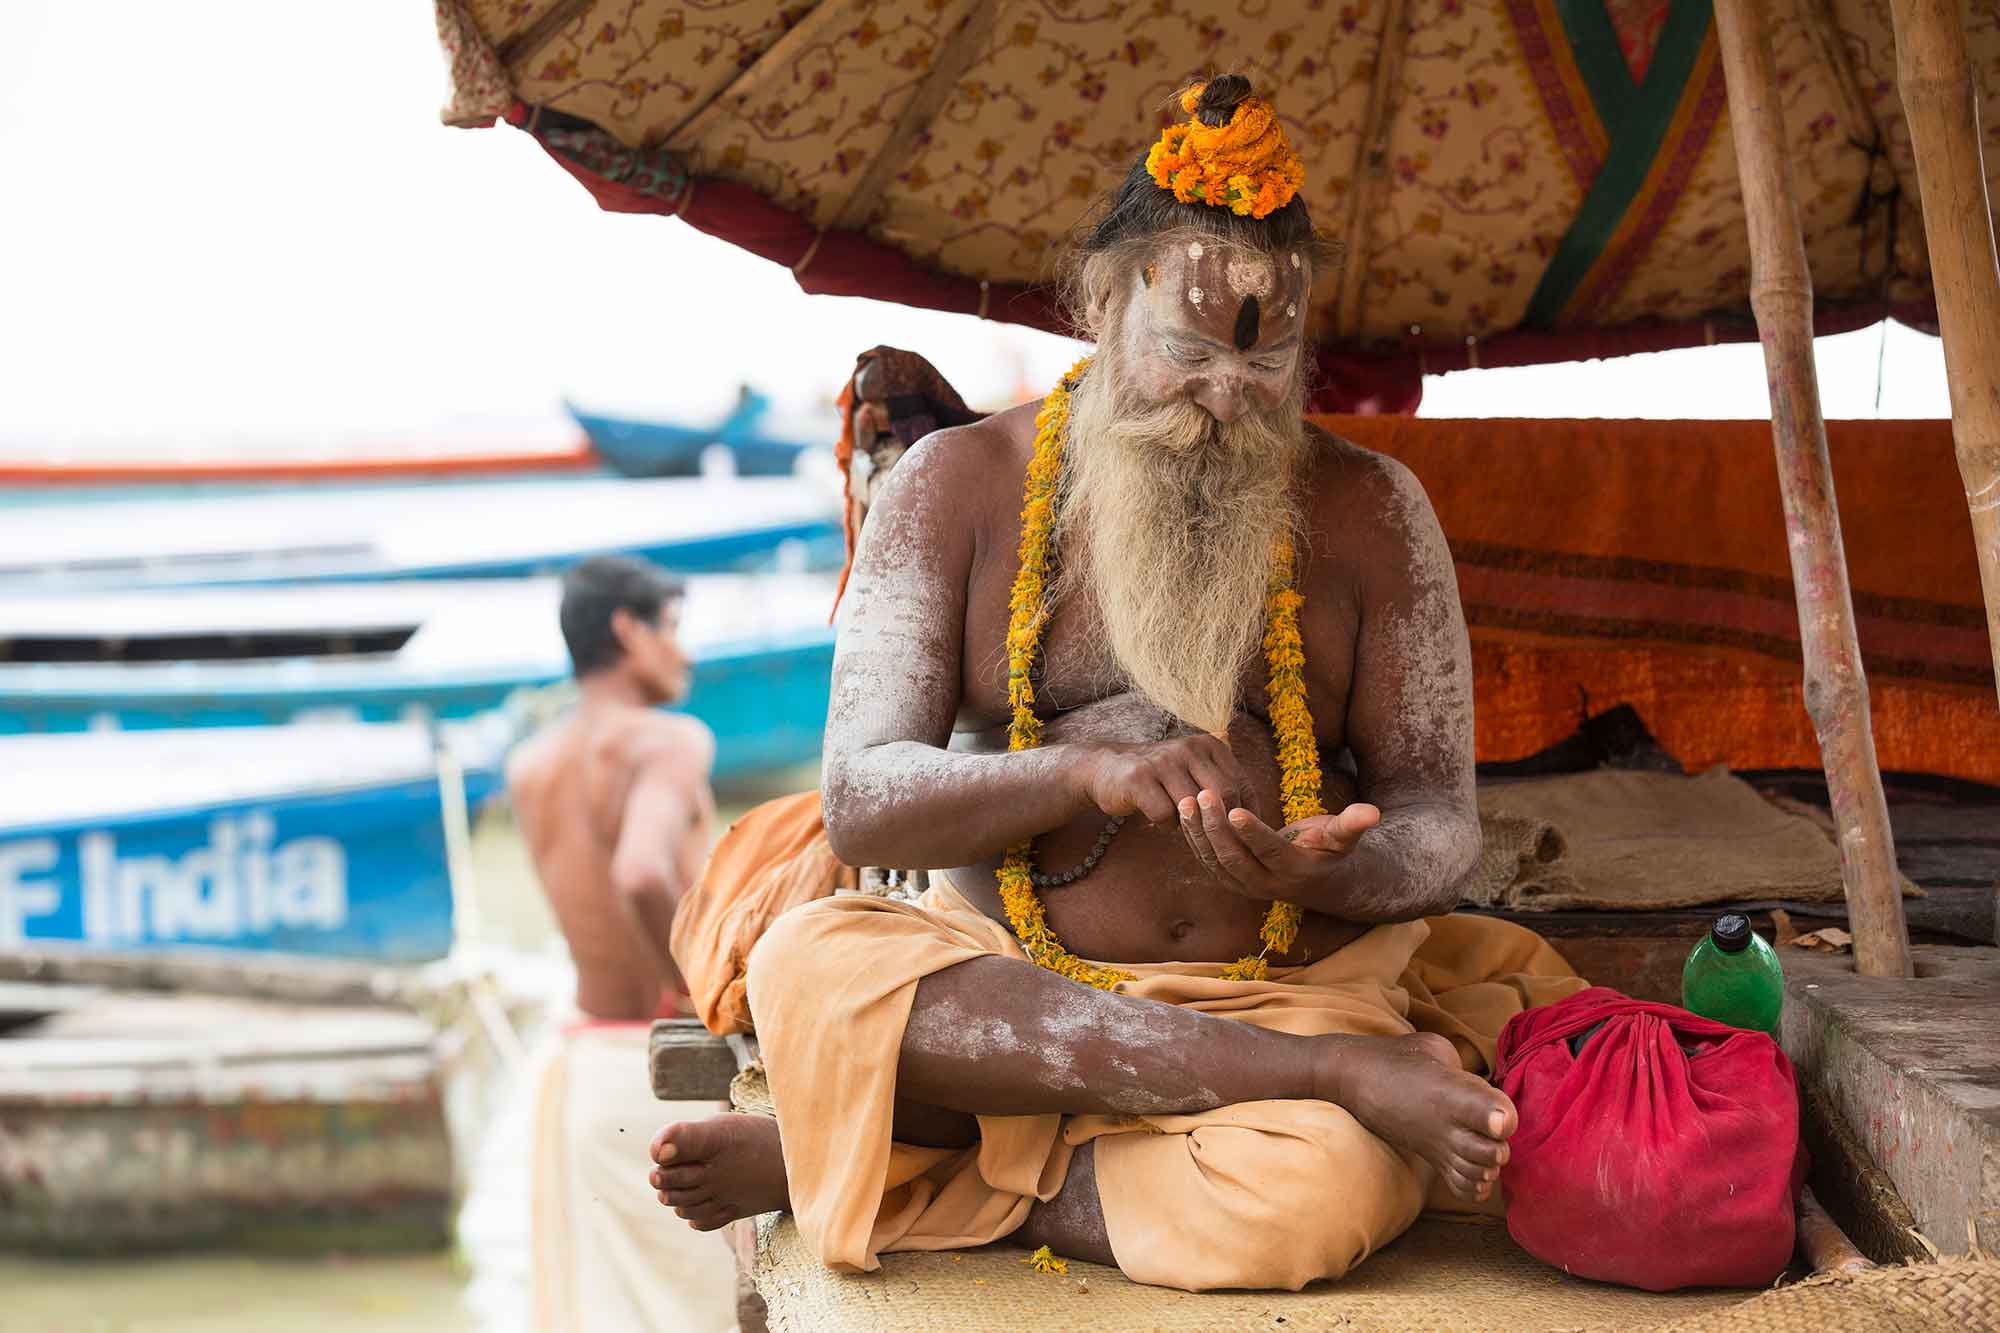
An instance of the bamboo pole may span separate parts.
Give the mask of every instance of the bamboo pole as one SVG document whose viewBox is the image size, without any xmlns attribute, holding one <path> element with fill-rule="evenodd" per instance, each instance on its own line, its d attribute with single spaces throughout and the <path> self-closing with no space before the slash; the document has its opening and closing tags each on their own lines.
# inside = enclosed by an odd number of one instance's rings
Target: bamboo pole
<svg viewBox="0 0 2000 1333">
<path fill-rule="evenodd" d="M 1388 133 L 1402 90 L 1401 75 L 1408 39 L 1407 0 L 1386 0 L 1385 16 L 1360 137 L 1357 142 L 1349 190 L 1349 212 L 1333 324 L 1338 337 L 1350 340 L 1360 335 L 1369 256 L 1368 239 L 1389 180 Z"/>
<path fill-rule="evenodd" d="M 1752 259 L 1751 299 L 1765 355 L 1774 439 L 1801 630 L 1805 702 L 1818 738 L 1832 803 L 1857 966 L 1863 975 L 1908 977 L 1911 965 L 1890 827 L 1878 767 L 1813 359 L 1812 292 L 1792 179 L 1763 0 L 1717 0 L 1715 10 Z"/>
<path fill-rule="evenodd" d="M 2000 272 L 1979 137 L 1978 104 L 1956 0 L 1890 0 L 1897 51 L 1897 76 L 1913 147 L 1947 369 L 1957 459 L 1967 497 L 1981 573 L 1997 691 L 2000 687 Z"/>
</svg>

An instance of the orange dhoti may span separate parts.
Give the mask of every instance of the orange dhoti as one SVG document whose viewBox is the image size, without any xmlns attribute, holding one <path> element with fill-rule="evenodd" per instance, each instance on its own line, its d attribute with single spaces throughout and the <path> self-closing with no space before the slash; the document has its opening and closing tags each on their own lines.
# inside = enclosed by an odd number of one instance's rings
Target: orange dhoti
<svg viewBox="0 0 2000 1333">
<path fill-rule="evenodd" d="M 1408 1227 L 1423 1209 L 1435 1174 L 1427 1163 L 1382 1141 L 1336 1104 L 1311 1100 L 1253 1101 L 1188 1115 L 979 1116 L 980 1142 L 963 1150 L 921 1148 L 892 1140 L 898 1054 L 918 981 L 977 956 L 1024 957 L 1012 934 L 941 883 L 915 905 L 859 895 L 821 899 L 779 916 L 750 955 L 747 992 L 778 1117 L 796 1225 L 824 1262 L 839 1271 L 873 1271 L 885 1251 L 963 1248 L 1002 1239 L 1023 1224 L 1033 1204 L 1060 1191 L 1075 1148 L 1093 1141 L 1097 1187 L 1111 1249 L 1133 1280 L 1185 1289 L 1297 1287 L 1343 1274 Z M 1530 931 L 1495 919 L 1455 915 L 1375 928 L 1324 959 L 1252 982 L 1221 980 L 1222 963 L 1118 964 L 1138 976 L 1117 991 L 1297 1035 L 1440 1033 L 1450 1038 L 1470 1071 L 1490 1070 L 1497 1034 L 1514 1013 L 1577 991 L 1585 984 L 1550 946 Z"/>
</svg>

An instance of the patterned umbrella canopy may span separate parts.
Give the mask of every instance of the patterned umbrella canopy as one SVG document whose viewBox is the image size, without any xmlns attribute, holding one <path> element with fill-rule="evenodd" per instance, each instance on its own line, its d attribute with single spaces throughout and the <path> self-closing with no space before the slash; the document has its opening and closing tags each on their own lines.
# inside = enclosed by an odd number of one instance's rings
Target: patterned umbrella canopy
<svg viewBox="0 0 2000 1333">
<path fill-rule="evenodd" d="M 802 287 L 1057 327 L 1048 281 L 1064 236 L 1168 123 L 1172 92 L 1211 71 L 1242 71 L 1274 102 L 1309 171 L 1304 192 L 1319 227 L 1345 246 L 1346 263 L 1320 276 L 1311 299 L 1327 407 L 1412 409 L 1424 373 L 1755 338 L 1748 303 L 1749 255 L 1711 0 L 438 0 L 439 27 L 455 78 L 446 121 L 471 126 L 506 120 L 529 131 L 609 209 L 670 214 L 793 269 Z M 1789 146 L 1823 333 L 1894 317 L 1928 328 L 1935 318 L 1910 140 L 1894 80 L 1895 50 L 1886 0 L 1767 0 Z M 1979 4 L 1966 21 L 1989 136 L 2000 126 L 2000 16 Z"/>
</svg>

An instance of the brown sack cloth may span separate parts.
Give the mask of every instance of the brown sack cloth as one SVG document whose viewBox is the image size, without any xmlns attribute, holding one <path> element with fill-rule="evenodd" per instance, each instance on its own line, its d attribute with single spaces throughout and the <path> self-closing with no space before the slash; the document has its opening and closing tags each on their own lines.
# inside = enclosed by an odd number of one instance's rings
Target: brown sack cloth
<svg viewBox="0 0 2000 1333">
<path fill-rule="evenodd" d="M 1462 889 L 1464 902 L 1520 910 L 1651 910 L 1767 900 L 1837 901 L 1844 895 L 1836 845 L 1812 822 L 1774 807 L 1746 783 L 1719 767 L 1694 777 L 1652 772 L 1603 769 L 1563 776 L 1480 783 L 1478 796 L 1483 838 L 1481 861 Z"/>
<path fill-rule="evenodd" d="M 722 1034 L 752 1030 L 744 979 L 748 955 L 773 920 L 791 908 L 857 885 L 858 874 L 835 859 L 824 834 L 820 792 L 813 790 L 769 801 L 752 809 L 732 825 L 715 848 L 701 878 L 677 906 L 669 948 L 690 993 L 696 1013 L 713 1033 Z"/>
</svg>

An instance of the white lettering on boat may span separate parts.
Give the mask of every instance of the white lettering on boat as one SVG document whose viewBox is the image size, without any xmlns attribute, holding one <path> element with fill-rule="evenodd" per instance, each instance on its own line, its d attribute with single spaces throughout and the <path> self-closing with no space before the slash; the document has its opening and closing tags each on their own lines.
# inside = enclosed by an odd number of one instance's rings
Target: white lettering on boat
<svg viewBox="0 0 2000 1333">
<path fill-rule="evenodd" d="M 338 840 L 306 835 L 274 845 L 275 827 L 267 812 L 211 820 L 206 843 L 180 853 L 119 856 L 114 833 L 98 829 L 77 838 L 83 938 L 93 944 L 120 945 L 225 939 L 283 929 L 338 929 L 346 923 L 348 907 L 346 856 Z M 61 905 L 61 884 L 43 877 L 58 864 L 56 839 L 40 838 L 0 845 L 0 944 L 21 942 L 28 917 L 53 915 Z"/>
<path fill-rule="evenodd" d="M 55 883 L 28 878 L 52 870 L 57 862 L 59 849 L 54 838 L 34 838 L 0 845 L 0 945 L 19 945 L 25 938 L 26 917 L 51 915 L 60 905 L 60 889 Z"/>
</svg>

